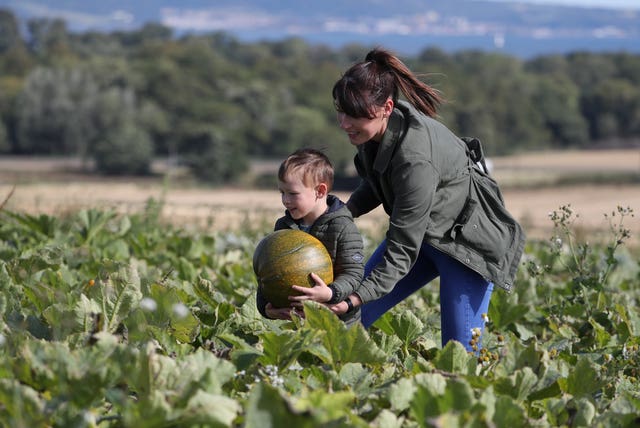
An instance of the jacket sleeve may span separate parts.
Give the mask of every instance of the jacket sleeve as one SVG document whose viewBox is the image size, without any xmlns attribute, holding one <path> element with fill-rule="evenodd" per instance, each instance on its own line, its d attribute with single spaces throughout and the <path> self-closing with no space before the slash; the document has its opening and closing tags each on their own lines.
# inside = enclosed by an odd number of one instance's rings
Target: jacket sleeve
<svg viewBox="0 0 640 428">
<path fill-rule="evenodd" d="M 362 283 L 356 292 L 365 303 L 375 300 L 390 292 L 397 282 L 407 274 L 416 261 L 427 229 L 430 221 L 430 214 L 437 184 L 439 180 L 439 175 L 431 162 L 423 158 L 415 157 L 393 161 L 391 173 L 391 182 L 395 191 L 393 206 L 389 221 L 389 228 L 387 232 L 387 247 L 383 259 Z"/>
<path fill-rule="evenodd" d="M 262 292 L 262 288 L 258 285 L 256 292 L 256 305 L 258 310 L 263 317 L 268 318 L 269 318 L 267 314 L 266 313 L 266 307 L 267 303 L 268 303 L 264 297 Z"/>
<path fill-rule="evenodd" d="M 363 178 L 357 188 L 353 191 L 346 204 L 348 208 L 354 217 L 358 217 L 371 211 L 380 205 L 381 201 L 368 181 Z M 357 155 L 354 159 L 354 164 L 360 177 L 365 177 L 364 166 L 363 166 Z"/>
<path fill-rule="evenodd" d="M 335 292 L 331 302 L 333 303 L 341 301 L 354 292 L 361 282 L 363 278 L 364 268 L 364 250 L 362 237 L 355 223 L 347 222 L 338 235 L 336 255 L 334 262 L 334 278 L 333 285 Z"/>
</svg>

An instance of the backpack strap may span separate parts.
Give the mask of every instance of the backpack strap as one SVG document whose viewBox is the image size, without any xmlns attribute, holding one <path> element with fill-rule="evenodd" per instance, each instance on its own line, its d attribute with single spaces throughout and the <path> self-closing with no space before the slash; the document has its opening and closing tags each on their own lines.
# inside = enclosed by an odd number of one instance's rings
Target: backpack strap
<svg viewBox="0 0 640 428">
<path fill-rule="evenodd" d="M 487 168 L 482 147 L 480 140 L 474 137 L 461 137 L 461 139 L 466 145 L 467 149 L 467 153 L 469 157 L 474 164 L 480 164 L 486 174 L 489 174 L 488 168 Z"/>
</svg>

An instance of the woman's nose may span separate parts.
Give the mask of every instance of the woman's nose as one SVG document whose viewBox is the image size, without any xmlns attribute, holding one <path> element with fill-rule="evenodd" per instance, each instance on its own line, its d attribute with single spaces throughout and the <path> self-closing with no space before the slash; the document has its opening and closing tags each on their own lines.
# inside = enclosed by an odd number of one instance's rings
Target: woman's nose
<svg viewBox="0 0 640 428">
<path fill-rule="evenodd" d="M 338 113 L 337 116 L 338 121 L 339 125 L 342 129 L 345 129 L 349 127 L 350 125 L 347 114 L 342 113 Z"/>
</svg>

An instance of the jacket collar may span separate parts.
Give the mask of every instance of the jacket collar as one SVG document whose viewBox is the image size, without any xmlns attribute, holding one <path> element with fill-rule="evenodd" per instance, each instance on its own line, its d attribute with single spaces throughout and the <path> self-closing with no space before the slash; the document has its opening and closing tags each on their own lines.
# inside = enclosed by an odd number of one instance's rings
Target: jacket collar
<svg viewBox="0 0 640 428">
<path fill-rule="evenodd" d="M 379 146 L 373 167 L 376 172 L 381 173 L 385 171 L 390 162 L 396 147 L 401 141 L 404 135 L 406 129 L 405 122 L 405 115 L 402 108 L 402 101 L 399 101 L 389 118 L 386 129 L 381 142 Z"/>
</svg>

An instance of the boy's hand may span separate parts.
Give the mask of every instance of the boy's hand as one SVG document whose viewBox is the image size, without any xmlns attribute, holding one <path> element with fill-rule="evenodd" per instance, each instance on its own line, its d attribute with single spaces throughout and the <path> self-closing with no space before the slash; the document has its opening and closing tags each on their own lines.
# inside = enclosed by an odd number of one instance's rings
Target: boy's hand
<svg viewBox="0 0 640 428">
<path fill-rule="evenodd" d="M 332 291 L 317 274 L 311 273 L 312 278 L 316 284 L 312 287 L 305 287 L 294 285 L 292 287 L 295 291 L 301 293 L 301 295 L 295 296 L 289 296 L 289 300 L 294 302 L 313 301 L 324 303 L 328 302 L 332 297 Z"/>
<path fill-rule="evenodd" d="M 291 320 L 291 313 L 296 309 L 292 307 L 276 308 L 269 302 L 265 307 L 265 311 L 268 317 L 272 319 L 276 319 Z"/>
</svg>

